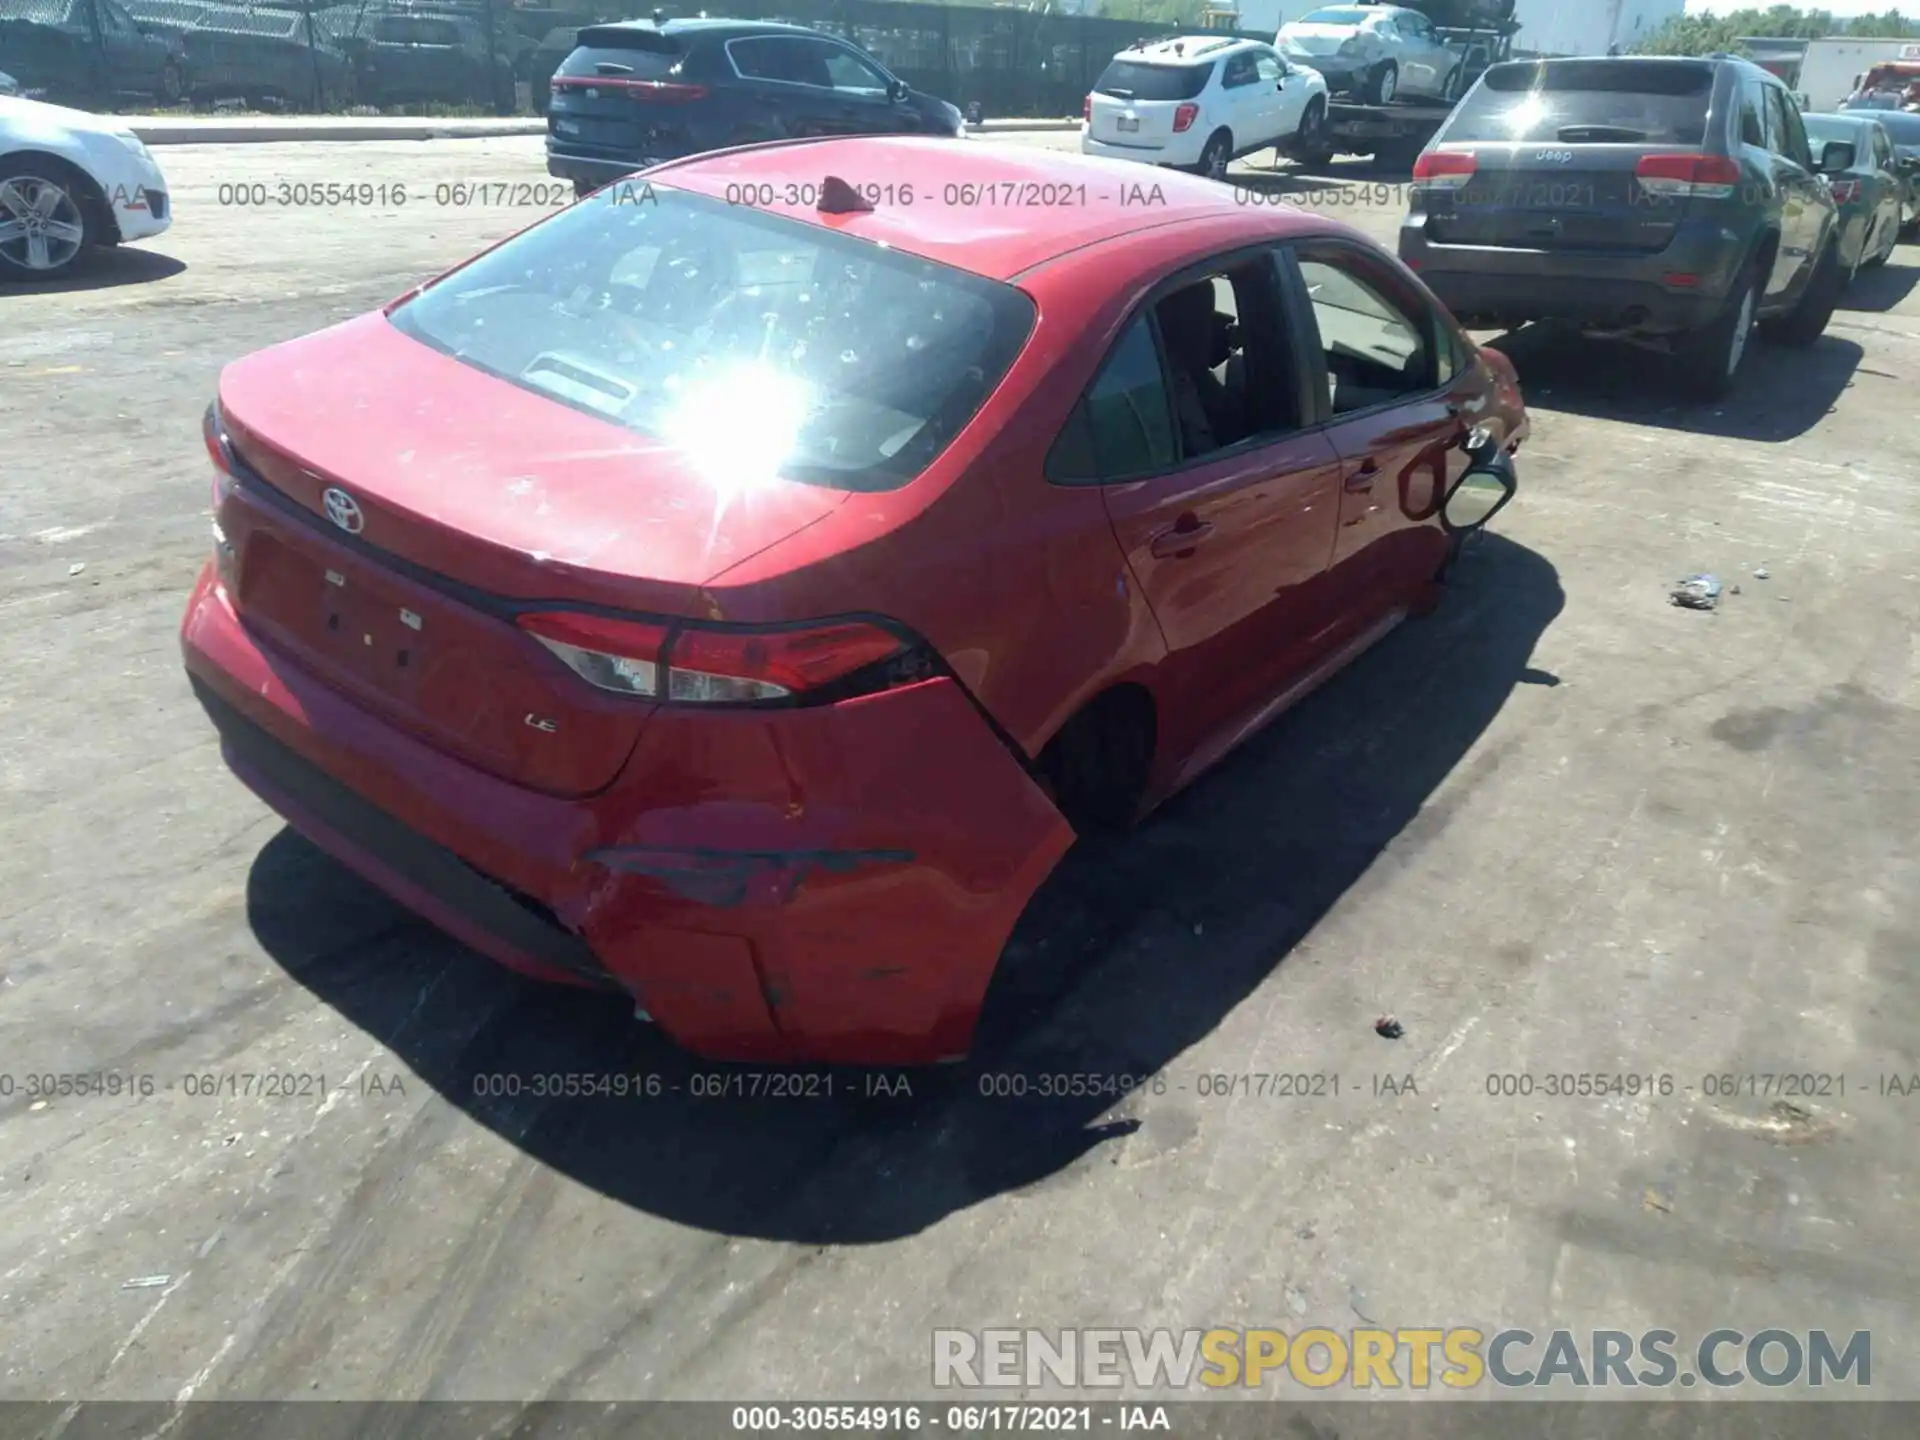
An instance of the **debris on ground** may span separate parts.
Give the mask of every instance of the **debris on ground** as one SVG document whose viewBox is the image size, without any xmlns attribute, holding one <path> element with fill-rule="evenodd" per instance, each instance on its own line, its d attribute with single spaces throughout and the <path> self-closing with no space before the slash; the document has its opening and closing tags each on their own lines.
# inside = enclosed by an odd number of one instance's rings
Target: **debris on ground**
<svg viewBox="0 0 1920 1440">
<path fill-rule="evenodd" d="M 1376 1020 L 1374 1027 L 1375 1033 L 1384 1038 L 1395 1040 L 1404 1037 L 1404 1027 L 1392 1015 L 1383 1015 Z"/>
<path fill-rule="evenodd" d="M 1769 578 L 1769 572 L 1767 568 L 1763 566 L 1754 569 L 1753 574 L 1753 578 L 1764 580 Z"/>
<path fill-rule="evenodd" d="M 1671 602 L 1680 607 L 1701 610 L 1713 610 L 1716 606 L 1721 593 L 1721 582 L 1710 574 L 1696 574 L 1679 582 L 1671 593 Z"/>
<path fill-rule="evenodd" d="M 85 562 L 76 562 L 70 565 L 68 573 L 69 576 L 76 576 L 82 573 L 85 568 Z"/>
<path fill-rule="evenodd" d="M 173 1277 L 168 1274 L 135 1277 L 123 1282 L 122 1289 L 142 1289 L 163 1287 L 171 1283 Z"/>
<path fill-rule="evenodd" d="M 1671 1190 L 1666 1187 L 1648 1186 L 1643 1191 L 1643 1211 L 1671 1214 L 1675 1206 Z"/>
</svg>

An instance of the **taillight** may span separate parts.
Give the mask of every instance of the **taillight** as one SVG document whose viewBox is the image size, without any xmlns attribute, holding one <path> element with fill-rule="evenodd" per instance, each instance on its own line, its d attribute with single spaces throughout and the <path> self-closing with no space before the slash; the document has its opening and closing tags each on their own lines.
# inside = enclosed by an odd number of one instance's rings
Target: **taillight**
<svg viewBox="0 0 1920 1440">
<path fill-rule="evenodd" d="M 789 631 L 746 633 L 690 628 L 678 632 L 671 652 L 667 686 L 667 699 L 701 702 L 745 701 L 783 698 L 819 688 L 901 652 L 904 647 L 896 636 L 875 626 L 856 622 Z"/>
<path fill-rule="evenodd" d="M 612 78 L 600 76 L 554 77 L 551 83 L 553 90 L 587 88 L 618 91 L 637 102 L 680 103 L 705 99 L 709 92 L 707 86 L 669 81 Z"/>
<path fill-rule="evenodd" d="M 1083 104 L 1083 122 L 1090 123 L 1091 119 L 1092 101 L 1092 96 L 1090 93 L 1084 97 Z"/>
<path fill-rule="evenodd" d="M 222 582 L 231 586 L 235 550 L 219 521 L 219 513 L 235 482 L 233 456 L 217 401 L 209 404 L 203 418 L 203 437 L 213 468 L 211 503 L 211 530 L 217 573 Z"/>
<path fill-rule="evenodd" d="M 1182 103 L 1177 108 L 1174 116 L 1172 128 L 1175 133 L 1185 132 L 1193 125 L 1198 116 L 1199 108 L 1195 103 Z"/>
<path fill-rule="evenodd" d="M 215 472 L 213 500 L 216 507 L 224 497 L 226 486 L 233 474 L 233 460 L 225 432 L 224 424 L 217 400 L 209 404 L 203 416 L 203 439 Z"/>
<path fill-rule="evenodd" d="M 590 684 L 612 692 L 682 703 L 731 704 L 786 700 L 819 690 L 908 651 L 900 638 L 882 627 L 864 622 L 839 622 L 776 630 L 731 630 L 689 623 L 669 625 L 601 617 L 573 612 L 540 612 L 519 616 L 518 624 Z"/>
<path fill-rule="evenodd" d="M 1829 182 L 1832 195 L 1836 202 L 1843 205 L 1856 201 L 1861 196 L 1862 182 L 1852 179 L 1834 179 Z"/>
<path fill-rule="evenodd" d="M 1477 173 L 1477 159 L 1473 154 L 1451 151 L 1432 151 L 1421 154 L 1416 160 L 1412 174 L 1414 181 L 1457 188 L 1466 185 Z"/>
<path fill-rule="evenodd" d="M 518 626 L 537 640 L 579 676 L 602 690 L 636 696 L 657 697 L 667 630 L 663 625 L 609 618 L 574 612 L 539 612 L 517 616 Z"/>
<path fill-rule="evenodd" d="M 1740 164 L 1732 158 L 1694 153 L 1648 155 L 1637 162 L 1635 174 L 1641 189 L 1649 195 L 1667 198 L 1725 199 L 1732 195 L 1741 178 Z"/>
</svg>

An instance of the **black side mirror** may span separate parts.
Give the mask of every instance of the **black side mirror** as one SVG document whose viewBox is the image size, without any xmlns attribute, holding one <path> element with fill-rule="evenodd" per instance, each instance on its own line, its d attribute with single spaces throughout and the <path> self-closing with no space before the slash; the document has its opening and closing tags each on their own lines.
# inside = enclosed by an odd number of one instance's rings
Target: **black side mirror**
<svg viewBox="0 0 1920 1440">
<path fill-rule="evenodd" d="M 1818 169 L 1821 174 L 1834 175 L 1844 173 L 1852 168 L 1857 156 L 1856 147 L 1851 142 L 1828 142 L 1822 147 Z"/>
<path fill-rule="evenodd" d="M 905 82 L 895 79 L 889 82 L 887 92 L 889 99 L 897 103 L 906 101 L 911 95 L 911 89 Z"/>
<path fill-rule="evenodd" d="M 1485 526 L 1513 497 L 1517 489 L 1517 474 L 1513 461 L 1498 438 L 1483 428 L 1476 431 L 1465 444 L 1472 463 L 1450 490 L 1441 508 L 1441 517 L 1446 530 L 1456 534 L 1472 532 Z"/>
</svg>

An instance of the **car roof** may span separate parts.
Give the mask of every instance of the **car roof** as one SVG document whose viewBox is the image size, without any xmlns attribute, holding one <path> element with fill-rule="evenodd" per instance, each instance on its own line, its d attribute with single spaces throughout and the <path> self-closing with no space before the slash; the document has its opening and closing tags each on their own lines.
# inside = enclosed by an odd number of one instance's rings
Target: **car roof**
<svg viewBox="0 0 1920 1440">
<path fill-rule="evenodd" d="M 1182 222 L 1214 220 L 1243 208 L 1231 188 L 1201 177 L 1065 151 L 970 139 L 918 136 L 851 136 L 760 144 L 700 155 L 654 168 L 644 178 L 718 199 L 733 199 L 750 184 L 775 202 L 760 208 L 857 236 L 994 280 L 1006 281 L 1085 247 Z M 810 204 L 781 204 L 787 187 L 799 187 L 804 200 L 830 175 L 844 179 L 881 200 L 871 212 L 823 216 Z M 1342 227 L 1309 211 L 1262 207 L 1262 214 L 1282 223 L 1267 236 L 1337 232 Z"/>
<path fill-rule="evenodd" d="M 821 37 L 825 33 L 810 27 L 780 22 L 725 18 L 698 18 L 668 19 L 659 23 L 649 20 L 630 20 L 580 26 L 583 31 L 603 32 L 623 30 L 656 33 L 669 36 L 694 36 L 730 38 L 744 36 L 789 34 Z"/>
<path fill-rule="evenodd" d="M 1129 47 L 1116 53 L 1112 60 L 1179 67 L 1212 61 L 1244 49 L 1265 48 L 1262 42 L 1242 37 L 1189 36 L 1171 37 Z"/>
</svg>

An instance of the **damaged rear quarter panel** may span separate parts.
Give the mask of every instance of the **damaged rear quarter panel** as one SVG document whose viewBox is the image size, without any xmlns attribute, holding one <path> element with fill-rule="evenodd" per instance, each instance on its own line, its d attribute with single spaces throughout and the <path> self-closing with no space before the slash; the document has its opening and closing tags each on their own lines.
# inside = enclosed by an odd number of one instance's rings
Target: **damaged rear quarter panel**
<svg viewBox="0 0 1920 1440">
<path fill-rule="evenodd" d="M 677 1043 L 709 1057 L 918 1064 L 964 1054 L 1005 940 L 1029 899 L 1074 840 L 1072 830 L 953 679 L 942 678 L 829 706 L 773 711 L 661 711 L 646 729 L 621 784 L 605 798 L 603 838 L 584 853 L 577 891 L 564 912 Z M 744 971 L 690 973 L 708 947 L 675 943 L 688 934 L 745 940 L 759 995 L 747 995 Z"/>
</svg>

